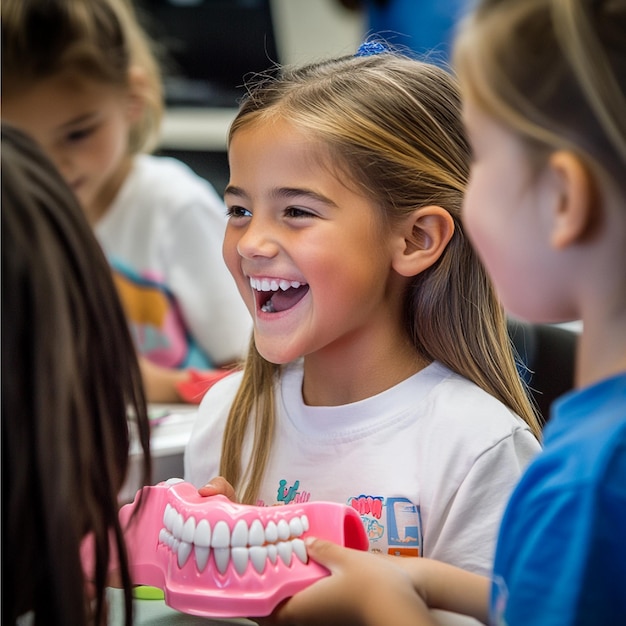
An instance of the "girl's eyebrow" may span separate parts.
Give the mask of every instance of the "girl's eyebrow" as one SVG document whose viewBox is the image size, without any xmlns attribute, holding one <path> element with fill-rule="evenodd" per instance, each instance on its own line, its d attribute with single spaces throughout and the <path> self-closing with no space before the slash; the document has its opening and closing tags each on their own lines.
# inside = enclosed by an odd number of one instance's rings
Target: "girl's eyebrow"
<svg viewBox="0 0 626 626">
<path fill-rule="evenodd" d="M 59 129 L 63 130 L 79 125 L 93 121 L 97 118 L 97 113 L 94 112 L 90 113 L 86 113 L 78 116 L 60 125 Z"/>
<path fill-rule="evenodd" d="M 228 194 L 231 195 L 241 198 L 247 198 L 247 194 L 239 187 L 238 187 L 228 184 L 224 191 L 224 195 Z"/>
<path fill-rule="evenodd" d="M 337 206 L 336 203 L 325 196 L 309 189 L 282 187 L 271 190 L 270 197 L 274 199 L 288 199 L 301 198 L 308 199 L 325 204 L 329 206 Z M 248 198 L 248 194 L 241 188 L 233 185 L 228 185 L 223 193 L 241 198 Z"/>
</svg>

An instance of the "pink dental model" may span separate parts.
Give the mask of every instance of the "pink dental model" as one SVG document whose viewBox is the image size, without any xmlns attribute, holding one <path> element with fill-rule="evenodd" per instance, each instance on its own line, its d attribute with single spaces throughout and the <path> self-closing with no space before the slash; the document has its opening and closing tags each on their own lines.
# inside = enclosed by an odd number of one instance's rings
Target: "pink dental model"
<svg viewBox="0 0 626 626">
<path fill-rule="evenodd" d="M 315 502 L 267 508 L 234 503 L 223 496 L 201 497 L 192 484 L 176 479 L 140 490 L 132 504 L 125 505 L 120 511 L 120 520 L 125 531 L 132 577 L 135 584 L 150 585 L 164 589 L 166 605 L 189 614 L 217 617 L 257 617 L 269 615 L 279 602 L 328 574 L 328 570 L 307 558 L 304 537 L 311 535 L 363 551 L 368 548 L 368 539 L 358 513 L 349 506 L 327 502 Z M 140 496 L 142 500 L 139 515 L 132 516 Z"/>
</svg>

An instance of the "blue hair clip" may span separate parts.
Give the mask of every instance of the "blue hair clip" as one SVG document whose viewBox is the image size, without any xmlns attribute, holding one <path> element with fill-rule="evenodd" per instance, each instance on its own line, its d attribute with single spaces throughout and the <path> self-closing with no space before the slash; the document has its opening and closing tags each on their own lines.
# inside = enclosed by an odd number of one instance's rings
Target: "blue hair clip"
<svg viewBox="0 0 626 626">
<path fill-rule="evenodd" d="M 357 57 L 365 57 L 377 55 L 382 53 L 389 52 L 389 48 L 386 47 L 383 43 L 376 41 L 364 41 L 359 47 L 354 56 Z"/>
</svg>

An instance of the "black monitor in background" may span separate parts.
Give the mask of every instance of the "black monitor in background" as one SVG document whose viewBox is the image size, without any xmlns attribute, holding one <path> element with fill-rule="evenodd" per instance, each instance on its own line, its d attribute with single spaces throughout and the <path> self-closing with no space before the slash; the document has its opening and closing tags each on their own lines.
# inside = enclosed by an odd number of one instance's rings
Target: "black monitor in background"
<svg viewBox="0 0 626 626">
<path fill-rule="evenodd" d="M 161 62 L 163 68 L 166 105 L 172 106 L 236 107 L 239 99 L 245 92 L 243 85 L 245 75 L 266 71 L 279 61 L 270 4 L 270 0 L 134 0 L 140 22 L 162 50 L 164 57 Z"/>
</svg>

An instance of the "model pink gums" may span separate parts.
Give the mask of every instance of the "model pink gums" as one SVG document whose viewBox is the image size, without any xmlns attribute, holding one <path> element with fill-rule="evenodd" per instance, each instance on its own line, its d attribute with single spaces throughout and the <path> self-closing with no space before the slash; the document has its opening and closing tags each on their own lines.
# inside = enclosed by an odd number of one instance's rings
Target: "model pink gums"
<svg viewBox="0 0 626 626">
<path fill-rule="evenodd" d="M 358 513 L 349 506 L 326 502 L 295 504 L 269 508 L 234 503 L 223 496 L 202 497 L 192 484 L 175 479 L 150 487 L 144 487 L 137 495 L 134 502 L 120 509 L 120 521 L 124 529 L 133 583 L 158 587 L 164 590 L 166 605 L 183 612 L 197 615 L 221 617 L 248 617 L 269 615 L 279 602 L 328 574 L 328 570 L 307 558 L 304 539 L 309 535 L 361 550 L 368 549 L 368 539 Z M 132 517 L 140 496 L 142 501 L 138 515 Z"/>
</svg>

